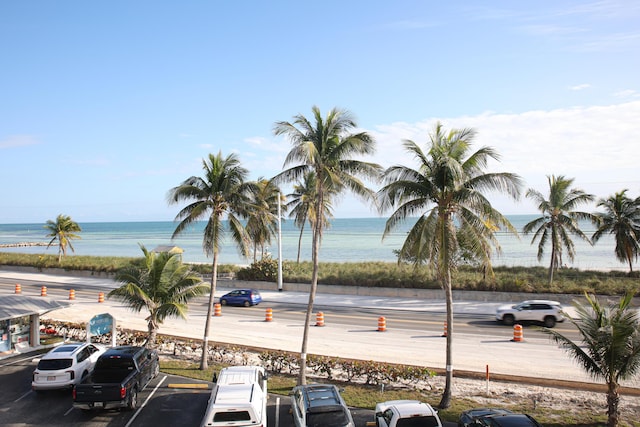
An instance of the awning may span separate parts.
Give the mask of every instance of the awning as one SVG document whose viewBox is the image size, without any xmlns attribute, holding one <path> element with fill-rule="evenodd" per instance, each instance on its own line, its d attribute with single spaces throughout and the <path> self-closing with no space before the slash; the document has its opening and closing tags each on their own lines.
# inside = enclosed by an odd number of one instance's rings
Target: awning
<svg viewBox="0 0 640 427">
<path fill-rule="evenodd" d="M 10 319 L 35 314 L 41 315 L 54 310 L 68 307 L 71 303 L 67 301 L 58 301 L 45 297 L 35 297 L 13 294 L 15 295 L 6 295 L 0 296 L 0 320 Z"/>
</svg>

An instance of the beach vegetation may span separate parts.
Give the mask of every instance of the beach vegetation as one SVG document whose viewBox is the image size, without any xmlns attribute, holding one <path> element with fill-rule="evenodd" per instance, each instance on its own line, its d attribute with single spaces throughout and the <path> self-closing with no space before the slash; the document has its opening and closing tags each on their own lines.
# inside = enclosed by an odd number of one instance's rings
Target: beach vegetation
<svg viewBox="0 0 640 427">
<path fill-rule="evenodd" d="M 201 276 L 193 272 L 190 267 L 182 262 L 179 254 L 173 254 L 166 252 L 153 252 L 140 245 L 142 251 L 144 255 L 144 264 L 141 268 L 136 262 L 120 270 L 115 274 L 115 279 L 121 286 L 109 292 L 107 297 L 121 301 L 137 313 L 145 309 L 150 314 L 146 318 L 148 329 L 147 346 L 155 347 L 158 329 L 167 317 L 177 317 L 185 319 L 189 301 L 210 291 L 210 286 L 202 281 Z"/>
<path fill-rule="evenodd" d="M 446 381 L 439 407 L 446 408 L 451 405 L 453 374 L 453 356 L 452 352 L 453 334 L 453 273 L 463 252 L 481 263 L 485 281 L 487 271 L 492 271 L 491 256 L 493 250 L 501 251 L 495 233 L 499 229 L 518 234 L 506 217 L 494 208 L 486 197 L 486 192 L 495 191 L 516 198 L 520 195 L 521 179 L 518 175 L 510 173 L 489 173 L 485 171 L 489 160 L 499 160 L 498 154 L 490 147 L 483 147 L 471 153 L 471 146 L 476 134 L 473 129 L 453 129 L 446 133 L 441 123 L 437 123 L 424 150 L 414 141 L 404 141 L 404 148 L 417 162 L 417 169 L 402 165 L 389 167 L 383 174 L 385 184 L 378 192 L 381 210 L 395 209 L 386 222 L 383 238 L 407 220 L 415 221 L 400 250 L 400 259 L 411 259 L 415 265 L 425 265 L 434 270 L 435 278 L 445 293 L 447 317 L 446 354 Z"/>
<path fill-rule="evenodd" d="M 579 206 L 594 201 L 594 196 L 572 186 L 574 179 L 552 175 L 547 177 L 549 187 L 548 196 L 533 188 L 527 189 L 526 196 L 534 201 L 542 215 L 526 224 L 523 228 L 523 234 L 533 233 L 531 245 L 538 241 L 537 259 L 541 261 L 544 256 L 545 247 L 549 244 L 551 248 L 550 262 L 548 272 L 548 280 L 550 286 L 553 281 L 555 271 L 563 267 L 563 247 L 572 262 L 575 258 L 575 246 L 570 235 L 574 235 L 591 244 L 591 239 L 581 230 L 579 222 L 587 220 L 597 225 L 598 219 L 596 214 L 576 210 Z"/>
<path fill-rule="evenodd" d="M 61 214 L 56 217 L 56 221 L 48 219 L 44 227 L 48 232 L 46 236 L 51 238 L 47 246 L 48 249 L 54 242 L 57 242 L 58 250 L 58 263 L 60 263 L 63 256 L 66 256 L 68 247 L 73 252 L 75 252 L 72 244 L 72 240 L 81 238 L 78 233 L 81 232 L 81 228 L 70 216 Z"/>
<path fill-rule="evenodd" d="M 557 343 L 592 377 L 604 381 L 607 386 L 606 398 L 607 404 L 608 427 L 617 427 L 620 417 L 619 403 L 620 399 L 620 382 L 635 377 L 640 371 L 640 318 L 636 309 L 632 305 L 633 293 L 627 293 L 618 303 L 607 306 L 602 305 L 595 296 L 585 294 L 587 304 L 574 304 L 578 315 L 578 319 L 568 318 L 577 327 L 582 339 L 577 343 L 554 329 L 542 328 Z"/>
<path fill-rule="evenodd" d="M 597 206 L 604 209 L 604 213 L 597 213 L 598 220 L 598 227 L 592 238 L 594 245 L 602 236 L 609 234 L 613 234 L 615 241 L 615 256 L 621 262 L 626 262 L 629 267 L 629 272 L 633 273 L 633 262 L 637 259 L 640 254 L 640 197 L 633 199 L 626 196 L 627 189 L 618 192 L 606 199 L 599 199 Z"/>
<path fill-rule="evenodd" d="M 242 255 L 246 257 L 249 251 L 249 237 L 242 221 L 249 216 L 251 196 L 255 191 L 255 184 L 247 181 L 248 170 L 241 166 L 239 158 L 234 153 L 224 157 L 220 152 L 216 155 L 211 154 L 202 161 L 203 177 L 192 176 L 168 192 L 167 198 L 170 204 L 186 202 L 186 206 L 180 210 L 175 219 L 179 222 L 172 236 L 174 238 L 199 221 L 206 220 L 202 246 L 205 254 L 212 257 L 211 270 L 211 289 L 204 331 L 204 344 L 203 348 L 207 348 L 210 325 L 217 283 L 219 254 L 225 232 L 224 218 L 229 229 L 229 233 Z M 205 350 L 201 357 L 201 369 L 206 369 L 208 363 Z"/>
<path fill-rule="evenodd" d="M 291 166 L 272 178 L 275 183 L 295 183 L 308 176 L 312 171 L 315 175 L 315 197 L 313 211 L 316 215 L 313 221 L 312 240 L 312 261 L 313 265 L 311 284 L 301 347 L 299 384 L 306 384 L 306 358 L 309 330 L 319 275 L 319 252 L 323 231 L 330 220 L 325 214 L 328 205 L 333 204 L 337 196 L 348 191 L 368 202 L 374 201 L 374 193 L 361 179 L 377 180 L 382 168 L 376 164 L 357 160 L 355 156 L 373 155 L 375 142 L 369 134 L 364 132 L 352 133 L 357 125 L 351 113 L 337 108 L 331 109 L 324 118 L 318 106 L 312 106 L 313 117 L 311 121 L 301 114 L 295 116 L 292 122 L 284 121 L 276 122 L 274 126 L 274 135 L 286 137 L 293 145 L 285 159 L 283 167 Z"/>
<path fill-rule="evenodd" d="M 282 205 L 282 198 L 280 190 L 274 183 L 263 178 L 256 180 L 254 191 L 250 193 L 250 199 L 249 203 L 252 205 L 249 211 L 245 227 L 251 243 L 254 263 L 257 261 L 257 256 L 260 252 L 260 259 L 264 259 L 268 255 L 266 251 L 267 246 L 272 243 L 272 237 L 277 236 L 278 228 L 278 208 L 279 198 Z"/>
</svg>

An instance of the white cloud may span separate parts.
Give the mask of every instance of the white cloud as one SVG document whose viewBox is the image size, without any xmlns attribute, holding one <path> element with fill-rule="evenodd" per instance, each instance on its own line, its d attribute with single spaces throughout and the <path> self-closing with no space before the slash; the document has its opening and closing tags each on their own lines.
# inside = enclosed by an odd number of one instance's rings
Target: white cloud
<svg viewBox="0 0 640 427">
<path fill-rule="evenodd" d="M 592 86 L 589 84 L 581 84 L 577 85 L 571 86 L 568 88 L 573 91 L 579 91 L 590 88 Z"/>
<path fill-rule="evenodd" d="M 4 149 L 11 148 L 35 145 L 40 143 L 37 138 L 31 135 L 10 135 L 4 139 L 0 140 L 0 149 Z"/>
<path fill-rule="evenodd" d="M 640 96 L 640 95 L 636 90 L 630 89 L 626 89 L 628 90 L 621 90 L 617 92 L 616 92 L 612 95 L 617 98 L 636 98 Z"/>
</svg>

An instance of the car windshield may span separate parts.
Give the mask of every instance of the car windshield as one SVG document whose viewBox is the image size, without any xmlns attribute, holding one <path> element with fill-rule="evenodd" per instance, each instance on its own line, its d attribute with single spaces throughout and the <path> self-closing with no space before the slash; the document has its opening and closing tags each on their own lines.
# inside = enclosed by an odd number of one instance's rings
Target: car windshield
<svg viewBox="0 0 640 427">
<path fill-rule="evenodd" d="M 72 365 L 72 359 L 68 358 L 64 359 L 45 359 L 41 360 L 38 364 L 37 369 L 42 370 L 60 370 L 70 368 Z"/>
<path fill-rule="evenodd" d="M 347 425 L 349 421 L 344 411 L 340 410 L 341 411 L 334 411 L 314 413 L 308 413 L 306 427 L 343 427 Z"/>
<path fill-rule="evenodd" d="M 400 427 L 435 427 L 439 426 L 437 419 L 433 416 L 421 416 L 415 417 L 400 419 L 395 426 Z"/>
</svg>

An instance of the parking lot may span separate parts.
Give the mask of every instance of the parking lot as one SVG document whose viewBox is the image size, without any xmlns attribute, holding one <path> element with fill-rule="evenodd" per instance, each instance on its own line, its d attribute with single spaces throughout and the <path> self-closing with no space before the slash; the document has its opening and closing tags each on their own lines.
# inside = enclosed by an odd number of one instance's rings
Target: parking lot
<svg viewBox="0 0 640 427">
<path fill-rule="evenodd" d="M 31 390 L 31 376 L 36 364 L 32 360 L 40 355 L 20 355 L 0 361 L 0 377 L 2 381 L 0 388 L 0 410 L 3 426 L 45 425 L 52 426 L 69 426 L 69 425 L 122 427 L 135 426 L 199 426 L 205 411 L 211 388 L 211 383 L 161 373 L 139 396 L 139 407 L 136 411 L 104 410 L 84 411 L 73 407 L 70 390 L 60 390 L 37 393 Z M 288 427 L 293 425 L 289 409 L 289 397 L 270 394 L 268 405 L 268 426 L 273 427 Z M 352 413 L 357 427 L 361 427 L 373 419 L 373 411 L 356 409 Z"/>
</svg>

